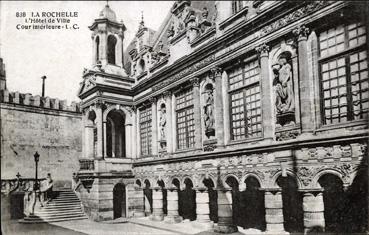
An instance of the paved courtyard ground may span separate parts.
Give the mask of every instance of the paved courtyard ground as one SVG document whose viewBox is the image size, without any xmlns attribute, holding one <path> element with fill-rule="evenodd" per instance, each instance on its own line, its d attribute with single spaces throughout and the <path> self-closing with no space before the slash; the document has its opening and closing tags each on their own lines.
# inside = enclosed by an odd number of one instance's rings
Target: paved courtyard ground
<svg viewBox="0 0 369 235">
<path fill-rule="evenodd" d="M 175 234 L 186 235 L 190 235 L 194 234 L 199 235 L 204 235 L 217 234 L 195 222 L 184 221 L 184 222 L 176 224 L 170 224 L 163 222 L 150 221 L 146 216 L 145 218 L 137 218 L 128 220 L 120 220 L 101 222 L 96 222 L 88 220 L 67 221 L 50 223 L 32 224 L 24 224 L 18 223 L 15 219 L 2 224 L 2 234 L 7 235 L 63 235 L 141 235 L 170 235 Z M 239 232 L 230 235 L 253 234 L 264 234 L 261 231 L 252 229 L 245 230 L 239 227 Z"/>
</svg>

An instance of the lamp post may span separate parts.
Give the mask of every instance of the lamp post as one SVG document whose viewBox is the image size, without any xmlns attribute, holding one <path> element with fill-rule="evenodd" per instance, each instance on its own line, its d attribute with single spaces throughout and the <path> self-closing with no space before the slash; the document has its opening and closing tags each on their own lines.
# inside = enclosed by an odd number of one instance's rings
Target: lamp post
<svg viewBox="0 0 369 235">
<path fill-rule="evenodd" d="M 34 155 L 35 167 L 35 178 L 34 191 L 38 190 L 39 189 L 38 178 L 38 163 L 40 155 L 39 155 L 37 151 L 36 152 Z"/>
<path fill-rule="evenodd" d="M 43 76 L 41 77 L 42 81 L 42 97 L 46 96 L 45 95 L 45 79 L 48 77 L 45 76 Z"/>
</svg>

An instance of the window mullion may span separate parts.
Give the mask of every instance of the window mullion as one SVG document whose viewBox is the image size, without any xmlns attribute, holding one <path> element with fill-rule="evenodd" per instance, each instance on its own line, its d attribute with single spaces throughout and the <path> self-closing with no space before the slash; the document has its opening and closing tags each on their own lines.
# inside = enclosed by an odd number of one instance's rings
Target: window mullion
<svg viewBox="0 0 369 235">
<path fill-rule="evenodd" d="M 347 55 L 345 58 L 346 67 L 345 65 L 346 74 L 347 98 L 347 118 L 348 120 L 352 120 L 354 119 L 353 106 L 352 90 L 351 79 L 350 59 L 349 60 L 350 55 Z"/>
</svg>

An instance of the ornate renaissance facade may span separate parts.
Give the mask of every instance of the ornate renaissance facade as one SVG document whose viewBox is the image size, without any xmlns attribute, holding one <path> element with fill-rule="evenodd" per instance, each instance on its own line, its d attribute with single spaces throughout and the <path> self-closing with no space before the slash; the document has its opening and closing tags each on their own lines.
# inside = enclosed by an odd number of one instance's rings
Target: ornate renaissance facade
<svg viewBox="0 0 369 235">
<path fill-rule="evenodd" d="M 90 27 L 93 59 L 91 68 L 84 70 L 79 94 L 83 116 L 83 155 L 80 159 L 80 169 L 75 176 L 75 188 L 89 217 L 97 221 L 113 219 L 118 217 L 149 216 L 153 220 L 175 223 L 187 219 L 221 232 L 237 231 L 237 226 L 260 229 L 276 233 L 317 230 L 355 232 L 367 231 L 368 204 L 367 183 L 369 82 L 368 77 L 368 41 L 369 37 L 367 3 L 339 1 L 176 1 L 158 31 L 146 27 L 143 17 L 133 40 L 123 52 L 125 24 L 118 20 L 113 10 L 107 5 Z"/>
</svg>

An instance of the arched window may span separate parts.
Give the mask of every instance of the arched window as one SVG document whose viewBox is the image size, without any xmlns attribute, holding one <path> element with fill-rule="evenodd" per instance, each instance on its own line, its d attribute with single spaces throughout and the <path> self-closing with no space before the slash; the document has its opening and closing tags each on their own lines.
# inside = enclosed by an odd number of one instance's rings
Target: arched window
<svg viewBox="0 0 369 235">
<path fill-rule="evenodd" d="M 114 64 L 114 66 L 116 62 L 115 55 L 115 49 L 117 41 L 117 40 L 114 35 L 109 35 L 108 38 L 108 51 L 107 55 L 108 63 L 110 64 Z"/>
<path fill-rule="evenodd" d="M 141 73 L 145 71 L 145 63 L 144 59 L 141 59 L 139 62 L 139 70 L 140 68 L 139 73 Z"/>
<path fill-rule="evenodd" d="M 94 61 L 98 62 L 99 60 L 99 49 L 100 43 L 99 36 L 97 36 L 95 40 L 96 49 L 95 54 L 96 52 L 95 56 L 96 60 Z"/>
</svg>

